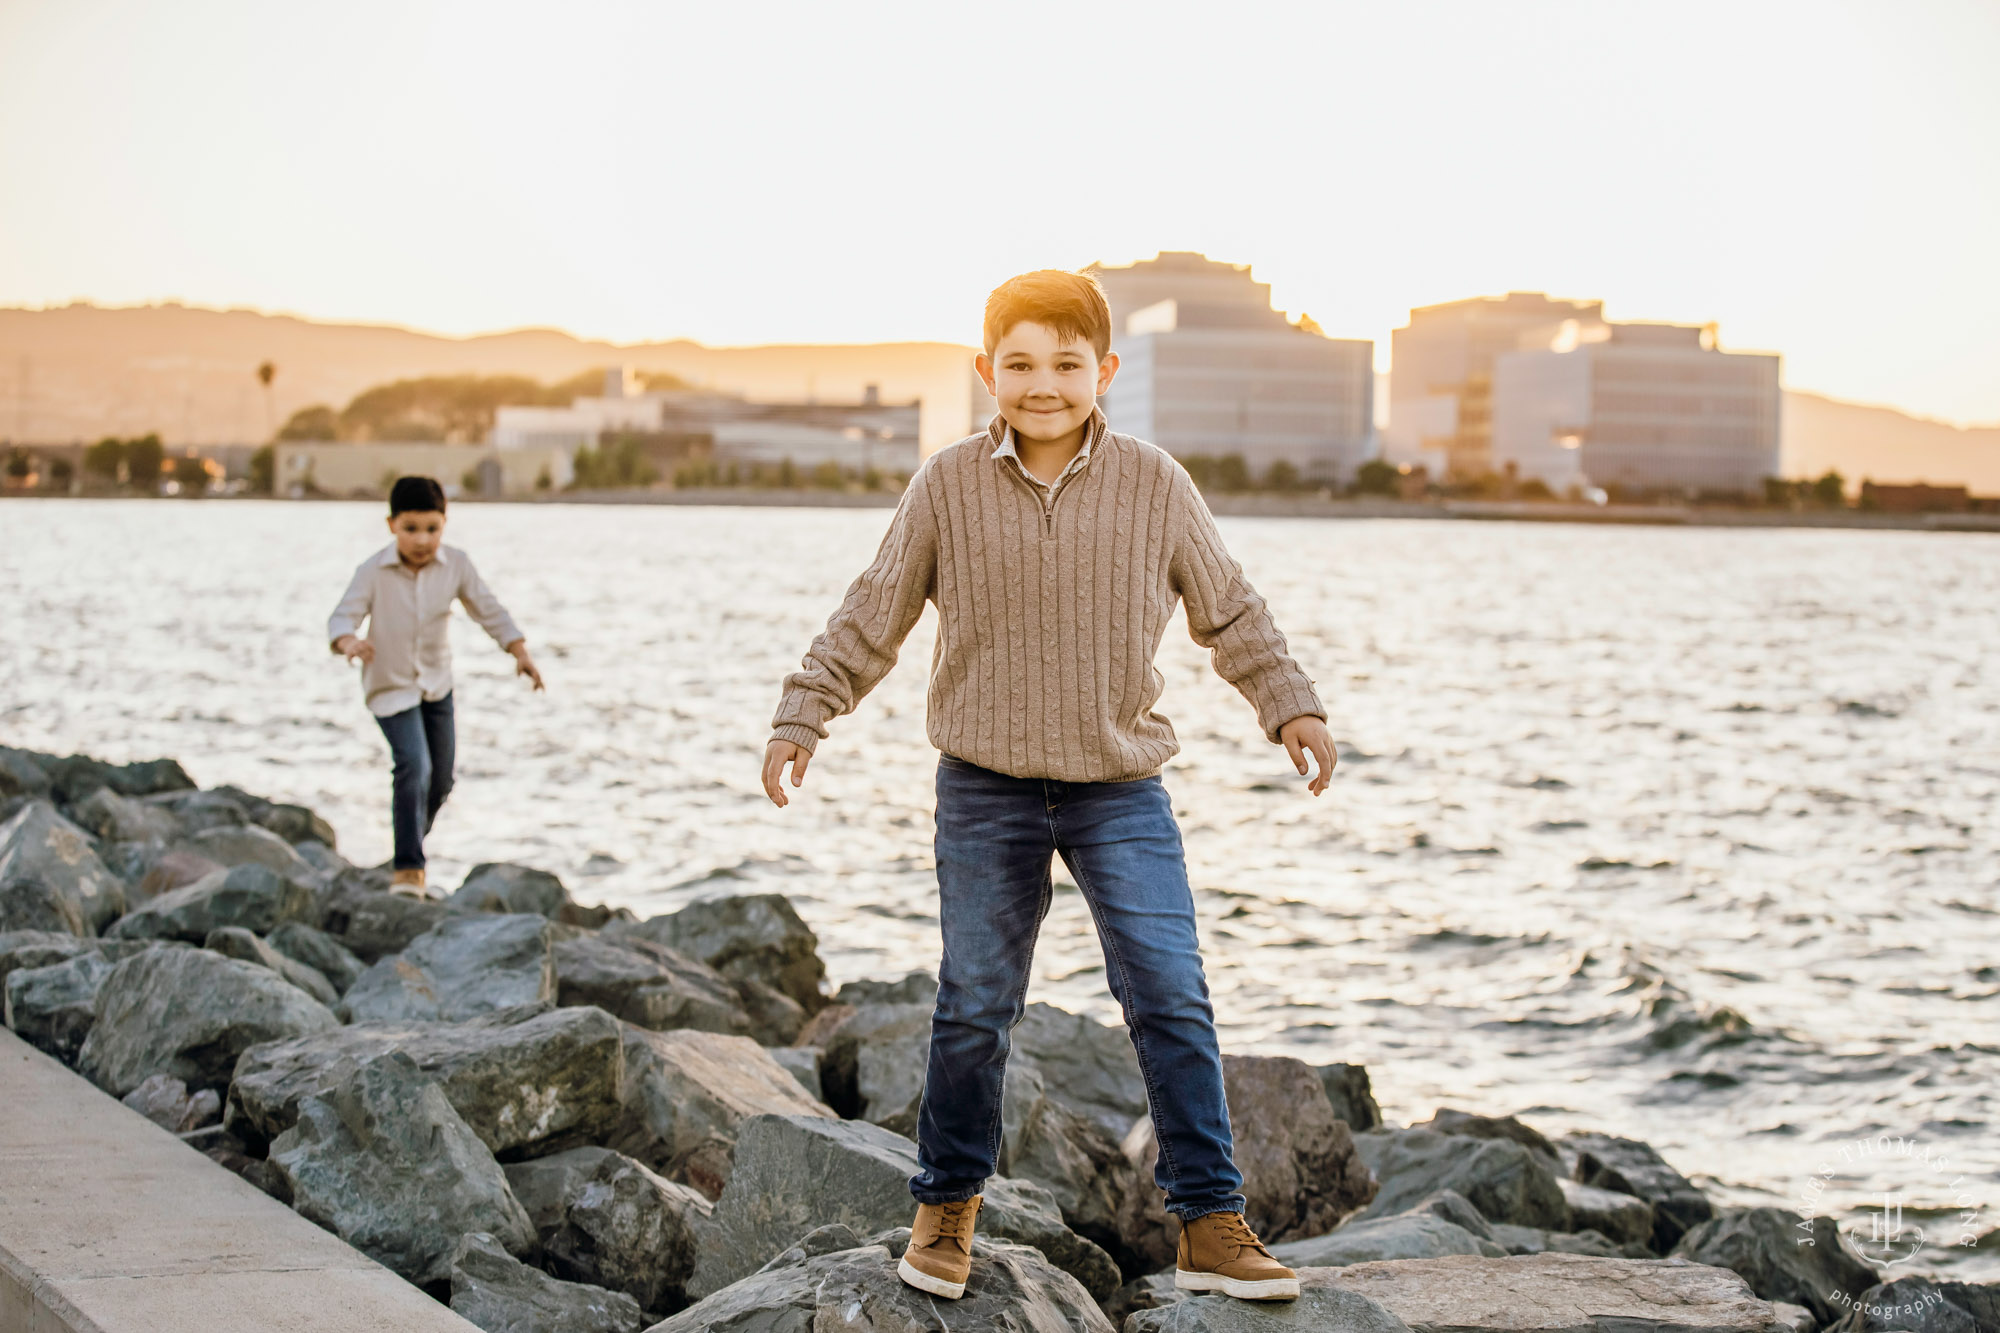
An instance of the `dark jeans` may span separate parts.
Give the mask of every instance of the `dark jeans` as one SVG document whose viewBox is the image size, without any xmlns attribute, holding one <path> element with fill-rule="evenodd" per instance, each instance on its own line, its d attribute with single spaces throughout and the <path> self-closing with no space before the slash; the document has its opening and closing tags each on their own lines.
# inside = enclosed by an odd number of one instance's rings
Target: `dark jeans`
<svg viewBox="0 0 2000 1333">
<path fill-rule="evenodd" d="M 453 699 L 449 693 L 439 700 L 422 702 L 416 707 L 376 719 L 392 750 L 392 814 L 395 869 L 421 869 L 426 864 L 422 841 L 452 788 L 455 751 Z"/>
<path fill-rule="evenodd" d="M 937 773 L 936 853 L 943 949 L 918 1131 L 920 1170 L 909 1186 L 919 1202 L 942 1203 L 971 1197 L 994 1172 L 1001 1132 L 1003 1076 L 1013 1027 L 1023 1016 L 1034 946 L 1052 897 L 1051 857 L 1060 853 L 1090 908 L 1103 949 L 1110 988 L 1122 1007 L 1143 1076 L 1159 1147 L 1154 1180 L 1166 1193 L 1166 1207 L 1184 1219 L 1245 1207 L 1233 1147 L 1213 1014 L 1201 962 L 1181 840 L 1167 791 L 1158 777 L 1110 784 L 1015 778 L 945 755 Z"/>
</svg>

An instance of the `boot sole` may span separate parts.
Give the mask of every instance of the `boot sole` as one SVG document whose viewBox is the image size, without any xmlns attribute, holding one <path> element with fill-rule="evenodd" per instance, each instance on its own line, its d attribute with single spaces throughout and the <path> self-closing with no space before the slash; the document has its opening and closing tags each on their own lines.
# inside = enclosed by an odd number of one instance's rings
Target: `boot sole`
<svg viewBox="0 0 2000 1333">
<path fill-rule="evenodd" d="M 1297 1278 L 1254 1280 L 1237 1279 L 1215 1272 L 1194 1272 L 1176 1269 L 1175 1286 L 1180 1289 L 1198 1292 L 1219 1292 L 1235 1298 L 1247 1300 L 1292 1300 L 1301 1294 Z"/>
<path fill-rule="evenodd" d="M 955 1283 L 923 1272 L 912 1265 L 905 1257 L 899 1262 L 898 1275 L 903 1282 L 927 1293 L 954 1300 L 962 1297 L 965 1290 L 965 1282 Z"/>
</svg>

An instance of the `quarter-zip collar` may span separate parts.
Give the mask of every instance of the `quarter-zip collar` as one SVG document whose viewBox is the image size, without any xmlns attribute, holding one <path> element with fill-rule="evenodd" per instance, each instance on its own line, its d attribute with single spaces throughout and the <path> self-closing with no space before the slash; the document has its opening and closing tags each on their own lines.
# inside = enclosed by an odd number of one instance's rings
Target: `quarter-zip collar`
<svg viewBox="0 0 2000 1333">
<path fill-rule="evenodd" d="M 1042 534 L 1045 539 L 1054 536 L 1054 510 L 1058 496 L 1086 467 L 1094 450 L 1108 430 L 1108 423 L 1100 407 L 1094 404 L 1085 428 L 1083 443 L 1063 472 L 1053 483 L 1044 482 L 1028 471 L 1019 455 L 1015 431 L 1002 414 L 996 413 L 988 427 L 988 435 L 994 446 L 989 456 L 994 464 L 1011 473 L 1037 497 L 1043 519 Z"/>
</svg>

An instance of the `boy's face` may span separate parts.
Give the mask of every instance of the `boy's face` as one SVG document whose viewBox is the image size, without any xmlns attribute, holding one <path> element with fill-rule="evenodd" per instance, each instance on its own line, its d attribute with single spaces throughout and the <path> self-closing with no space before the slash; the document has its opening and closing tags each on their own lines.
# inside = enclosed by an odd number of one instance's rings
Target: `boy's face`
<svg viewBox="0 0 2000 1333">
<path fill-rule="evenodd" d="M 441 511 L 421 511 L 404 511 L 389 518 L 388 525 L 395 538 L 400 559 L 410 567 L 422 567 L 433 560 L 440 545 L 446 517 Z"/>
<path fill-rule="evenodd" d="M 1109 388 L 1118 365 L 1116 353 L 1109 353 L 1100 361 L 1086 338 L 1064 338 L 1054 330 L 1040 323 L 1022 322 L 1003 332 L 990 357 L 982 353 L 975 361 L 978 372 L 998 402 L 1000 413 L 1021 437 L 1039 441 L 1054 441 L 1079 430 L 1089 418 L 1097 397 Z"/>
</svg>

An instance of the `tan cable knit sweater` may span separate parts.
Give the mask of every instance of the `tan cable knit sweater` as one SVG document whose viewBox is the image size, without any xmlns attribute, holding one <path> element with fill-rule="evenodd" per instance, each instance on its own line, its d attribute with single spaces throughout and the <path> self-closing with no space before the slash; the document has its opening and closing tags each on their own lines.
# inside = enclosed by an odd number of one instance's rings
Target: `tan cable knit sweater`
<svg viewBox="0 0 2000 1333">
<path fill-rule="evenodd" d="M 1260 598 L 1228 552 L 1197 489 L 1182 466 L 1154 445 L 1109 431 L 1096 411 L 1089 459 L 1056 490 L 1049 504 L 1014 459 L 992 456 L 1006 436 L 1004 420 L 931 456 L 911 480 L 881 546 L 784 685 L 772 735 L 812 750 L 832 719 L 853 709 L 893 666 L 902 643 L 929 600 L 941 613 L 928 694 L 928 739 L 946 754 L 1015 776 L 1084 782 L 1127 780 L 1153 775 L 1179 748 L 1170 722 L 1152 710 L 1165 682 L 1152 663 L 1177 598 L 1185 603 L 1191 636 L 1210 651 L 1216 671 L 1249 699 L 1269 740 L 1287 720 L 1326 712 Z"/>
</svg>

